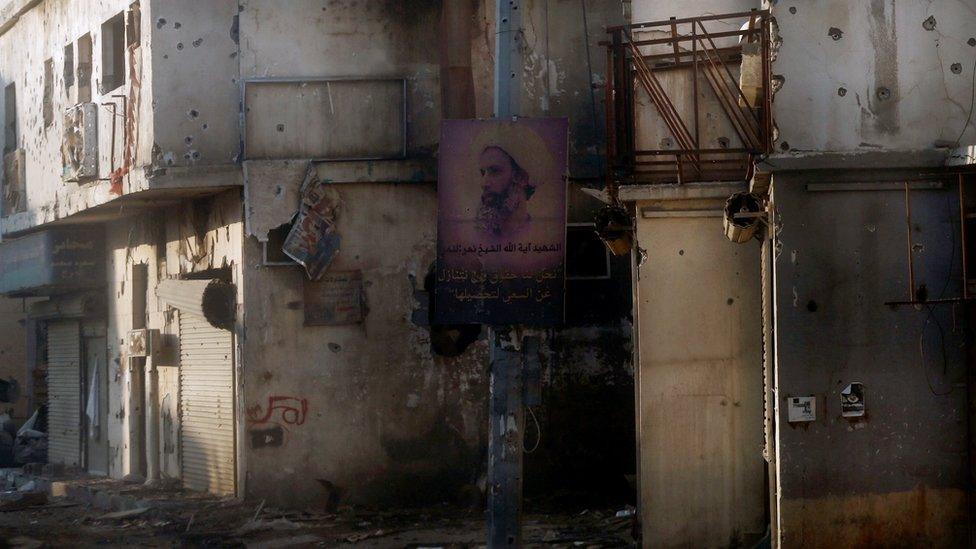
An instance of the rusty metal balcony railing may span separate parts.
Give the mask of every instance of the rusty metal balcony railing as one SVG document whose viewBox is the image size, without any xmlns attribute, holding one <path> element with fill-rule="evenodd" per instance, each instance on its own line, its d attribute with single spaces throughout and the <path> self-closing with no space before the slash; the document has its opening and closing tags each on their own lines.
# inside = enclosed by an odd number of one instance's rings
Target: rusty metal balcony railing
<svg viewBox="0 0 976 549">
<path fill-rule="evenodd" d="M 607 154 L 610 168 L 607 172 L 607 188 L 612 192 L 620 184 L 682 183 L 696 181 L 730 181 L 750 178 L 757 157 L 771 151 L 772 141 L 769 13 L 764 9 L 745 12 L 642 23 L 608 28 L 610 40 L 602 43 L 607 47 Z M 650 118 L 638 108 L 646 95 L 657 117 L 646 127 L 639 127 L 639 121 Z M 648 135 L 659 136 L 665 129 L 668 135 L 657 147 L 650 146 Z M 715 112 L 725 116 L 723 121 L 716 120 Z M 730 135 L 716 138 L 724 129 Z"/>
</svg>

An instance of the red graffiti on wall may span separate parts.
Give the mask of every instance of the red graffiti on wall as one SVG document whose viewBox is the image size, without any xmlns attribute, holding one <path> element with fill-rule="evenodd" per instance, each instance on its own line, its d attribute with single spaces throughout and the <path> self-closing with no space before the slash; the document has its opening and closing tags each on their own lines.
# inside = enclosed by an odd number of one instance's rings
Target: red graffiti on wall
<svg viewBox="0 0 976 549">
<path fill-rule="evenodd" d="M 268 423 L 278 411 L 281 422 L 291 425 L 302 425 L 305 421 L 308 410 L 308 399 L 288 396 L 269 396 L 266 410 L 259 404 L 252 406 L 247 409 L 247 413 L 249 421 L 254 424 Z"/>
</svg>

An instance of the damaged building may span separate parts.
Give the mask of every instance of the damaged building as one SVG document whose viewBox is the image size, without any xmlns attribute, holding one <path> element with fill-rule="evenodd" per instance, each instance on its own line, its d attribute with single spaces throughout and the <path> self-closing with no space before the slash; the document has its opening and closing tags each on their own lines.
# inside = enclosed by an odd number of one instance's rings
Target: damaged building
<svg viewBox="0 0 976 549">
<path fill-rule="evenodd" d="M 8 337 L 29 347 L 18 374 L 45 379 L 46 391 L 28 392 L 32 409 L 48 408 L 50 461 L 98 475 L 167 484 L 283 505 L 320 507 L 335 499 L 353 504 L 392 505 L 450 502 L 482 506 L 486 464 L 488 383 L 486 331 L 477 325 L 438 325 L 432 321 L 436 225 L 436 160 L 440 120 L 448 116 L 491 116 L 491 3 L 302 1 L 283 11 L 276 2 L 142 2 L 7 2 L 0 25 L 6 158 L 0 291 L 25 312 L 23 325 Z M 526 493 L 627 503 L 635 473 L 629 259 L 611 257 L 590 229 L 600 202 L 577 191 L 572 201 L 570 233 L 578 266 L 569 275 L 569 320 L 546 344 L 539 381 L 546 386 L 535 413 L 544 437 L 526 467 L 534 472 Z M 526 88 L 538 113 L 569 117 L 573 122 L 573 186 L 599 184 L 603 119 L 595 110 L 587 76 L 567 69 L 586 60 L 588 43 L 596 51 L 605 24 L 624 22 L 618 4 L 592 9 L 589 31 L 579 24 L 580 11 L 555 14 L 537 5 L 530 14 L 540 25 L 549 17 L 554 41 Z M 426 37 L 450 28 L 456 49 L 449 56 Z M 569 437 L 583 434 L 601 442 L 598 449 L 579 448 Z"/>
<path fill-rule="evenodd" d="M 976 26 L 975 1 L 520 0 L 513 73 L 520 117 L 567 121 L 564 321 L 536 333 L 538 369 L 522 371 L 527 417 L 517 428 L 525 498 L 565 508 L 636 504 L 634 539 L 646 547 L 968 546 L 973 538 L 972 336 L 969 325 L 976 220 L 974 86 Z M 0 412 L 46 433 L 45 462 L 63 471 L 207 493 L 282 507 L 333 509 L 339 505 L 400 508 L 442 503 L 482 510 L 493 488 L 488 478 L 494 325 L 438 321 L 438 202 L 445 121 L 492 118 L 498 111 L 497 2 L 486 0 L 329 0 L 199 2 L 188 0 L 7 0 L 0 3 L 0 89 L 4 132 L 0 236 Z"/>
</svg>

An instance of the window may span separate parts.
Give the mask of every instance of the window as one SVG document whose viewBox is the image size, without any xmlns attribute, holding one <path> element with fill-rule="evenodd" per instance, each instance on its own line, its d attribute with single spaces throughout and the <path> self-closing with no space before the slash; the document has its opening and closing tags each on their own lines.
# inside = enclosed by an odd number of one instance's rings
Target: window
<svg viewBox="0 0 976 549">
<path fill-rule="evenodd" d="M 101 45 L 102 77 L 100 83 L 100 92 L 104 94 L 121 86 L 125 83 L 125 12 L 121 12 L 101 25 Z"/>
<path fill-rule="evenodd" d="M 567 225 L 566 258 L 566 276 L 568 280 L 581 280 L 604 279 L 610 278 L 610 262 L 609 253 L 606 247 L 597 235 L 594 223 L 571 223 Z"/>
<path fill-rule="evenodd" d="M 70 98 L 70 91 L 74 84 L 75 79 L 74 64 L 74 47 L 71 42 L 64 47 L 63 76 L 66 96 Z"/>
<path fill-rule="evenodd" d="M 92 39 L 90 34 L 86 34 L 78 39 L 78 63 L 77 68 L 78 96 L 77 101 L 81 103 L 91 102 L 92 51 Z"/>
<path fill-rule="evenodd" d="M 139 2 L 134 2 L 130 7 L 126 14 L 126 48 L 139 47 L 141 35 L 140 14 Z"/>
<path fill-rule="evenodd" d="M 4 133 L 5 137 L 4 146 L 4 154 L 11 152 L 17 148 L 18 136 L 16 91 L 15 84 L 11 83 L 5 87 L 4 96 Z"/>
<path fill-rule="evenodd" d="M 296 262 L 282 251 L 282 247 L 293 226 L 293 222 L 289 222 L 269 231 L 267 241 L 263 243 L 264 251 L 263 264 L 268 266 L 291 265 L 296 265 Z"/>
<path fill-rule="evenodd" d="M 52 126 L 54 116 L 53 103 L 53 60 L 49 59 L 44 62 L 44 84 L 42 104 L 42 110 L 44 125 L 45 128 Z"/>
</svg>

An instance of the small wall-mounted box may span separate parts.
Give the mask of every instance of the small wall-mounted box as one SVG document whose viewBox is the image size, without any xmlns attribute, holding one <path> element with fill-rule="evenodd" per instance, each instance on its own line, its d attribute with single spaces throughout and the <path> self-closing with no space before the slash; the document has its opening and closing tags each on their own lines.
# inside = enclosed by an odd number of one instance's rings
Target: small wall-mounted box
<svg viewBox="0 0 976 549">
<path fill-rule="evenodd" d="M 128 333 L 127 342 L 127 355 L 130 357 L 152 357 L 159 338 L 159 331 L 155 329 L 138 329 L 132 330 Z"/>
</svg>

